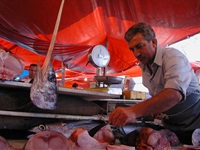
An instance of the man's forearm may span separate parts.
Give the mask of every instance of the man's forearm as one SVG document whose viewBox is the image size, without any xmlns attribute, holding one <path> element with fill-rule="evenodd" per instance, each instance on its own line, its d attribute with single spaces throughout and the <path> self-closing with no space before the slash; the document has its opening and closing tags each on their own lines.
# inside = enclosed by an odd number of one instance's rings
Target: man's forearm
<svg viewBox="0 0 200 150">
<path fill-rule="evenodd" d="M 166 89 L 151 98 L 144 101 L 133 106 L 132 107 L 133 112 L 137 115 L 137 118 L 141 117 L 146 116 L 157 114 L 165 111 L 171 108 L 181 101 L 182 97 L 181 93 L 179 91 L 172 89 Z"/>
</svg>

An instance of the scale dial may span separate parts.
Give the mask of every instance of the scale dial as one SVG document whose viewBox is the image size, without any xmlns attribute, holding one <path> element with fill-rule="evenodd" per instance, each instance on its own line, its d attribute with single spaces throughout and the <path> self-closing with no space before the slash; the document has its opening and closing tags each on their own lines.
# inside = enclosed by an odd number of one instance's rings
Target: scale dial
<svg viewBox="0 0 200 150">
<path fill-rule="evenodd" d="M 110 56 L 109 52 L 105 46 L 101 45 L 99 45 L 95 46 L 92 50 L 92 51 L 90 55 L 92 60 L 92 64 L 96 67 L 106 67 L 108 64 L 110 60 Z"/>
</svg>

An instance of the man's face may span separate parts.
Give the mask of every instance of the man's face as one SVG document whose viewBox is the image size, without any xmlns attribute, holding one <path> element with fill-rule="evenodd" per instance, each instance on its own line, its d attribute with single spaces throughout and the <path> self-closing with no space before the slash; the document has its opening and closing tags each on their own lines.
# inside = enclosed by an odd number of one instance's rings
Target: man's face
<svg viewBox="0 0 200 150">
<path fill-rule="evenodd" d="M 134 55 L 141 63 L 146 64 L 151 64 L 153 61 L 156 53 L 156 49 L 157 43 L 156 39 L 154 39 L 149 42 L 146 40 L 144 38 L 141 33 L 139 33 L 135 35 L 128 44 L 129 48 L 133 53 Z"/>
<path fill-rule="evenodd" d="M 34 78 L 35 75 L 37 71 L 37 66 L 31 66 L 29 69 L 29 76 L 30 78 Z"/>
</svg>

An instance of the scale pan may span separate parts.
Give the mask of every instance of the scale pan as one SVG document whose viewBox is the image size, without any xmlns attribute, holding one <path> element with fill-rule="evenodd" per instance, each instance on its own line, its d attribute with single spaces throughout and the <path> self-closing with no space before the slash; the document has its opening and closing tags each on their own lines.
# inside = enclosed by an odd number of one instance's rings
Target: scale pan
<svg viewBox="0 0 200 150">
<path fill-rule="evenodd" d="M 122 83 L 123 79 L 124 78 L 119 77 L 109 76 L 94 76 L 95 81 L 97 82 L 101 82 L 108 85 L 114 84 L 118 84 Z"/>
</svg>

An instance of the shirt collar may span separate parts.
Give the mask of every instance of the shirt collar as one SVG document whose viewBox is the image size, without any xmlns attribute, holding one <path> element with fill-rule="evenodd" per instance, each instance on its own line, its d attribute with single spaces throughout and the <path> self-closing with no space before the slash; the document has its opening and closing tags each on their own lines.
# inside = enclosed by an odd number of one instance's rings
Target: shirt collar
<svg viewBox="0 0 200 150">
<path fill-rule="evenodd" d="M 163 48 L 159 46 L 157 46 L 157 48 L 155 58 L 153 63 L 152 66 L 154 66 L 154 64 L 159 65 L 157 66 L 162 66 L 162 52 Z M 146 67 L 147 66 L 143 64 L 141 63 L 140 63 L 140 66 L 144 71 Z"/>
<path fill-rule="evenodd" d="M 157 46 L 156 55 L 154 61 L 153 65 L 154 64 L 157 64 L 158 66 L 162 66 L 162 52 L 163 48 L 159 46 Z"/>
</svg>

